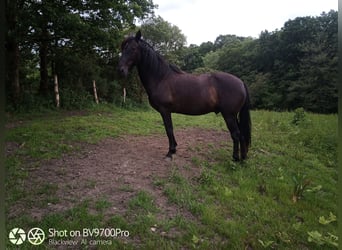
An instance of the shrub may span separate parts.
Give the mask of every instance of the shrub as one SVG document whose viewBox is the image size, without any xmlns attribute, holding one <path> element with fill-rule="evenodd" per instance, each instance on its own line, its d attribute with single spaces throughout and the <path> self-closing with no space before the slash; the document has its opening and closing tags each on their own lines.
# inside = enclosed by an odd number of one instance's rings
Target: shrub
<svg viewBox="0 0 342 250">
<path fill-rule="evenodd" d="M 298 108 L 294 110 L 294 114 L 292 122 L 293 124 L 298 125 L 302 123 L 306 120 L 306 116 L 304 108 L 300 107 L 301 108 Z"/>
</svg>

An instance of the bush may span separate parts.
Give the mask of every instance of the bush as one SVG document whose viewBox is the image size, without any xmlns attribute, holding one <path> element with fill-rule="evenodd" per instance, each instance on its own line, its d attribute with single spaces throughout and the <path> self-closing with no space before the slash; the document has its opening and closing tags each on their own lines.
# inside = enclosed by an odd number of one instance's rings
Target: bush
<svg viewBox="0 0 342 250">
<path fill-rule="evenodd" d="M 64 88 L 60 90 L 60 95 L 61 107 L 68 110 L 75 109 L 82 109 L 91 107 L 94 103 L 94 98 L 91 94 L 87 92 L 82 90 L 76 91 L 70 88 Z"/>
<path fill-rule="evenodd" d="M 51 110 L 55 108 L 55 104 L 52 95 L 44 96 L 40 96 L 42 95 L 32 93 L 28 91 L 24 91 L 21 95 L 17 104 L 12 103 L 7 100 L 6 105 L 6 112 L 15 113 L 39 112 L 47 110 Z"/>
<path fill-rule="evenodd" d="M 294 110 L 294 114 L 292 122 L 293 124 L 298 125 L 306 121 L 306 116 L 304 108 L 300 107 L 301 108 L 298 108 Z"/>
</svg>

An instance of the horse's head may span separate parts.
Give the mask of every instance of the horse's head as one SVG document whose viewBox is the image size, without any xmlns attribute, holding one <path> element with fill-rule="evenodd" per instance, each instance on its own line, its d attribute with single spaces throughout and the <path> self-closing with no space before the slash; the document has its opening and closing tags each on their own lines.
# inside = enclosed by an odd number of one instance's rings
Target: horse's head
<svg viewBox="0 0 342 250">
<path fill-rule="evenodd" d="M 139 42 L 141 38 L 141 34 L 140 30 L 136 33 L 135 37 L 131 37 L 127 38 L 122 42 L 121 49 L 121 56 L 119 60 L 119 64 L 118 66 L 119 72 L 125 76 L 127 76 L 129 71 L 133 66 L 137 64 L 140 59 L 140 55 Z"/>
</svg>

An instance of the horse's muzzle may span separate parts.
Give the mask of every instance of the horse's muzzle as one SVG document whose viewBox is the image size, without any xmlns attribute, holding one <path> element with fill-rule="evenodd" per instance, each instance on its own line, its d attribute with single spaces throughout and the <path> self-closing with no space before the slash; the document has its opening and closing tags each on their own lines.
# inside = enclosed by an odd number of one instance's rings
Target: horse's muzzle
<svg viewBox="0 0 342 250">
<path fill-rule="evenodd" d="M 128 73 L 128 68 L 124 66 L 119 66 L 118 69 L 119 72 L 122 76 L 127 77 Z"/>
</svg>

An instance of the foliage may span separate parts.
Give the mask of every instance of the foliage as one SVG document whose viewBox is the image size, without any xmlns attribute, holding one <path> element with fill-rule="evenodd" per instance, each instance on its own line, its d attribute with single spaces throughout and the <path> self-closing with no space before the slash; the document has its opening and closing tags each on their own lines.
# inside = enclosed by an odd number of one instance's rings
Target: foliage
<svg viewBox="0 0 342 250">
<path fill-rule="evenodd" d="M 82 91 L 76 91 L 71 88 L 64 88 L 60 90 L 60 95 L 64 97 L 62 98 L 61 99 L 61 105 L 64 109 L 75 110 L 80 110 L 91 107 L 92 104 L 94 104 L 93 97 L 87 92 L 80 90 Z"/>
<path fill-rule="evenodd" d="M 185 45 L 186 39 L 184 35 L 182 34 L 180 29 L 176 26 L 164 20 L 162 17 L 158 16 L 159 17 L 154 17 L 145 21 L 141 26 L 141 31 L 143 35 L 144 40 L 146 40 L 151 46 L 168 60 L 175 64 L 179 64 L 180 62 L 179 58 L 180 52 Z"/>
<path fill-rule="evenodd" d="M 322 235 L 320 232 L 316 231 L 309 231 L 308 234 L 308 242 L 313 242 L 320 246 L 327 245 L 333 246 L 338 248 L 338 236 L 328 232 L 326 235 Z M 337 219 L 335 215 L 331 212 L 330 211 L 329 217 L 327 219 L 323 216 L 320 216 L 319 219 L 319 223 L 325 225 L 327 225 L 333 222 L 337 222 Z"/>
<path fill-rule="evenodd" d="M 115 71 L 119 49 L 125 30 L 135 26 L 136 19 L 143 19 L 152 14 L 155 7 L 151 0 L 111 1 L 53 1 L 49 0 L 39 1 L 15 0 L 17 1 L 6 1 L 7 17 L 9 28 L 7 35 L 7 58 L 12 70 L 9 70 L 6 84 L 7 104 L 15 108 L 19 105 L 25 105 L 23 96 L 24 90 L 35 98 L 39 95 L 51 99 L 53 91 L 52 77 L 57 73 L 61 89 L 66 88 L 82 92 L 91 92 L 92 79 L 100 83 L 107 84 L 117 78 Z M 113 99 L 112 93 L 101 93 L 103 98 Z"/>
<path fill-rule="evenodd" d="M 242 79 L 250 87 L 252 107 L 256 109 L 281 110 L 293 110 L 301 107 L 308 111 L 322 113 L 337 113 L 337 11 L 324 12 L 319 16 L 298 17 L 285 23 L 281 29 L 270 32 L 266 30 L 261 32 L 257 39 L 232 35 L 219 35 L 214 42 L 204 42 L 199 45 L 192 44 L 186 47 L 186 37 L 177 26 L 165 21 L 162 17 L 153 15 L 153 9 L 157 6 L 150 0 L 114 1 L 54 1 L 50 0 L 39 1 L 17 0 L 6 2 L 6 17 L 8 25 L 6 40 L 8 71 L 6 79 L 6 89 L 7 111 L 40 110 L 39 104 L 53 109 L 53 75 L 58 74 L 60 89 L 70 89 L 82 96 L 86 93 L 92 96 L 92 81 L 96 80 L 100 99 L 105 102 L 121 104 L 121 94 L 125 86 L 131 102 L 141 104 L 148 101 L 135 71 L 128 80 L 121 79 L 116 70 L 119 55 L 120 43 L 129 32 L 134 30 L 139 19 L 143 36 L 152 46 L 169 60 L 188 72 L 223 71 L 234 74 Z"/>
<path fill-rule="evenodd" d="M 180 65 L 182 69 L 183 70 L 187 72 L 193 72 L 199 68 L 205 67 L 204 66 L 204 62 L 199 50 L 199 47 L 195 45 L 189 45 L 191 46 L 186 49 L 183 49 L 181 57 L 182 61 L 182 65 Z"/>
<path fill-rule="evenodd" d="M 308 232 L 308 241 L 311 242 L 316 243 L 316 244 L 321 246 L 326 244 L 338 247 L 338 236 L 328 233 L 328 235 L 323 235 L 317 231 L 312 231 Z"/>
<path fill-rule="evenodd" d="M 292 197 L 293 202 L 297 202 L 299 200 L 303 198 L 303 195 L 307 188 L 310 183 L 310 180 L 306 178 L 306 176 L 307 175 L 298 173 L 294 175 L 293 174 L 292 179 L 294 183 L 294 187 Z"/>
<path fill-rule="evenodd" d="M 294 110 L 294 114 L 293 118 L 292 123 L 296 125 L 300 125 L 299 124 L 304 122 L 306 118 L 305 111 L 303 108 L 298 108 Z"/>
<path fill-rule="evenodd" d="M 285 23 L 283 29 L 270 32 L 262 31 L 258 39 L 239 37 L 232 35 L 219 35 L 214 44 L 204 43 L 200 46 L 187 48 L 192 55 L 201 54 L 205 67 L 235 74 L 247 83 L 251 91 L 252 106 L 256 108 L 276 110 L 292 110 L 301 107 L 308 111 L 324 113 L 337 113 L 337 11 L 331 11 L 327 13 L 323 12 L 319 17 L 299 17 Z M 193 72 L 194 61 L 188 60 L 184 68 L 190 68 Z M 206 50 L 200 50 L 201 46 Z M 200 51 L 206 51 L 202 55 Z M 200 61 L 198 57 L 195 62 Z"/>
</svg>

